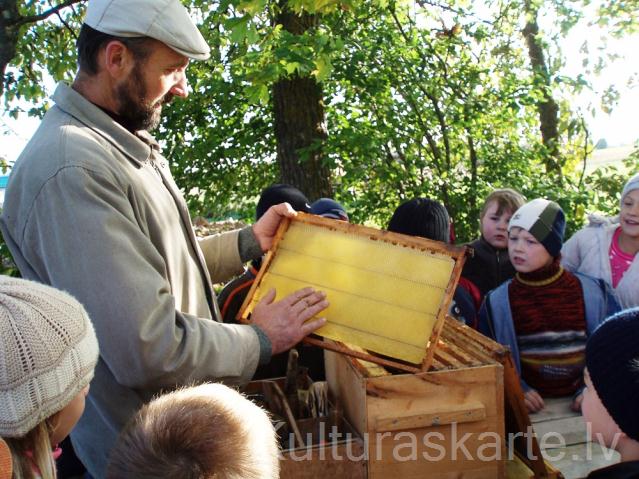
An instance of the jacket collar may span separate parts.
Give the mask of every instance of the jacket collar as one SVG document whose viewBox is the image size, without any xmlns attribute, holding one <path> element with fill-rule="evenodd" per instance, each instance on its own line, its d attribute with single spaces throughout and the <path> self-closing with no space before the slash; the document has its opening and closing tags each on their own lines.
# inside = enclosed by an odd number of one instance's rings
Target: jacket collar
<svg viewBox="0 0 639 479">
<path fill-rule="evenodd" d="M 128 131 L 103 111 L 65 83 L 61 81 L 57 86 L 52 98 L 58 107 L 66 113 L 72 116 L 103 137 L 123 154 L 139 165 L 149 161 L 152 155 L 152 150 L 161 151 L 160 146 L 153 136 L 143 130 L 133 134 Z"/>
</svg>

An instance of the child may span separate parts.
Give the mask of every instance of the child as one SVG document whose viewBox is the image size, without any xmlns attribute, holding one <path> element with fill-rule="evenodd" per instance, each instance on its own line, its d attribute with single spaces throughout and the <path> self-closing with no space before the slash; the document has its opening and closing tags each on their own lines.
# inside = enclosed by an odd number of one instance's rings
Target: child
<svg viewBox="0 0 639 479">
<path fill-rule="evenodd" d="M 157 398 L 143 407 L 125 428 L 112 452 L 107 474 L 107 479 L 149 479 L 154 478 L 179 479 L 183 478 L 202 479 L 210 478 L 223 479 L 267 479 L 279 477 L 278 445 L 275 431 L 267 415 L 263 410 L 236 391 L 221 384 L 213 383 L 177 390 Z"/>
<path fill-rule="evenodd" d="M 514 276 L 515 271 L 508 258 L 508 224 L 514 212 L 523 205 L 525 201 L 522 195 L 510 188 L 494 190 L 485 200 L 480 215 L 480 238 L 469 244 L 473 248 L 474 254 L 466 260 L 461 276 L 473 283 L 480 290 L 482 300 L 486 293 Z"/>
<path fill-rule="evenodd" d="M 386 230 L 394 232 L 413 236 L 417 236 L 441 242 L 448 243 L 450 236 L 450 218 L 444 205 L 434 200 L 426 198 L 416 198 L 400 205 L 395 211 Z M 462 322 L 475 327 L 477 312 L 477 307 L 471 292 L 460 282 L 455 291 L 450 308 L 451 315 Z"/>
<path fill-rule="evenodd" d="M 539 393 L 555 396 L 574 394 L 581 387 L 586 339 L 604 318 L 619 308 L 603 281 L 566 271 L 558 264 L 565 226 L 564 213 L 558 204 L 544 199 L 536 199 L 520 207 L 510 220 L 508 247 L 510 260 L 517 272 L 516 276 L 488 294 L 480 311 L 479 330 L 499 342 L 510 347 L 521 382 L 529 412 L 537 412 L 545 406 Z M 581 397 L 577 396 L 572 407 L 578 409 Z"/>
<path fill-rule="evenodd" d="M 88 389 L 98 357 L 98 344 L 93 328 L 83 307 L 69 295 L 53 288 L 25 280 L 0 275 L 0 435 L 10 450 L 14 477 L 28 479 L 35 478 L 52 479 L 56 477 L 55 459 L 62 453 L 56 445 L 67 436 L 82 414 Z"/>
<path fill-rule="evenodd" d="M 586 388 L 582 405 L 584 420 L 589 423 L 591 434 L 606 446 L 617 450 L 621 456 L 621 462 L 592 472 L 588 477 L 592 479 L 639 478 L 639 417 L 636 408 L 639 403 L 639 331 L 639 309 L 635 308 L 620 313 L 610 318 L 597 329 L 589 339 L 586 348 L 586 367 L 585 376 Z"/>
<path fill-rule="evenodd" d="M 330 198 L 320 198 L 311 204 L 311 213 L 317 215 L 332 219 L 336 219 L 349 222 L 349 218 L 345 208 L 338 202 Z"/>
<path fill-rule="evenodd" d="M 610 221 L 610 219 L 594 216 L 590 216 L 590 225 L 579 231 L 568 240 L 562 250 L 562 263 L 566 269 L 583 273 L 607 281 L 622 308 L 639 307 L 639 296 L 636 285 L 639 280 L 639 261 L 636 256 L 639 249 L 639 174 L 635 174 L 626 184 L 621 194 L 619 222 Z"/>
</svg>

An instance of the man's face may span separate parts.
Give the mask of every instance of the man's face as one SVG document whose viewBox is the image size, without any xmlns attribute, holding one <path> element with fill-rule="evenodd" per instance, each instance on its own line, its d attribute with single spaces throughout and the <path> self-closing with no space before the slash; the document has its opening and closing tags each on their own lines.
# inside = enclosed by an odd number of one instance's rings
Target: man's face
<svg viewBox="0 0 639 479">
<path fill-rule="evenodd" d="M 161 118 L 162 106 L 172 100 L 174 96 L 187 97 L 188 91 L 185 73 L 189 60 L 158 41 L 154 46 L 153 50 L 144 61 L 136 60 L 134 66 L 126 77 L 116 88 L 115 94 L 119 105 L 118 113 L 123 119 L 128 128 L 134 131 L 143 130 L 151 130 L 157 127 Z"/>
</svg>

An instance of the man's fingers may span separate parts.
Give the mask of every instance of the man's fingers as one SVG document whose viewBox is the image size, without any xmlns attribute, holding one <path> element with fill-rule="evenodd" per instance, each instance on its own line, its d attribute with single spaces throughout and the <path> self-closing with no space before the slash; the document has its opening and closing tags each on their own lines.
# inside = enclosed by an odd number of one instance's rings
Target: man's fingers
<svg viewBox="0 0 639 479">
<path fill-rule="evenodd" d="M 301 328 L 302 333 L 303 333 L 305 337 L 326 324 L 326 318 L 317 318 L 317 319 L 310 321 L 304 323 Z"/>
<path fill-rule="evenodd" d="M 311 287 L 305 287 L 305 288 L 295 291 L 285 298 L 291 306 L 300 302 L 304 303 L 304 300 L 316 291 Z"/>
<path fill-rule="evenodd" d="M 268 290 L 268 291 L 260 301 L 258 305 L 261 304 L 267 305 L 272 303 L 276 296 L 276 292 L 275 288 L 272 288 Z"/>
<path fill-rule="evenodd" d="M 316 303 L 311 306 L 305 308 L 299 315 L 299 319 L 302 321 L 306 321 L 319 313 L 324 310 L 329 306 L 329 302 L 324 299 Z"/>
<path fill-rule="evenodd" d="M 289 203 L 285 202 L 277 205 L 275 205 L 271 207 L 278 215 L 288 217 L 295 217 L 298 213 L 293 209 Z"/>
</svg>

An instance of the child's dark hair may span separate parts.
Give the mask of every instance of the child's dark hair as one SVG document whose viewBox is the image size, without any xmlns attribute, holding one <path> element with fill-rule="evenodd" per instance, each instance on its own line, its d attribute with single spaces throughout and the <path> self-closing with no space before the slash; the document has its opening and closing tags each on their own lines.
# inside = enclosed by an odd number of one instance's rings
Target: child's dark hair
<svg viewBox="0 0 639 479">
<path fill-rule="evenodd" d="M 449 242 L 450 219 L 447 211 L 444 205 L 435 200 L 424 198 L 416 198 L 400 205 L 395 211 L 387 227 L 389 231 L 431 239 L 436 241 Z"/>
</svg>

